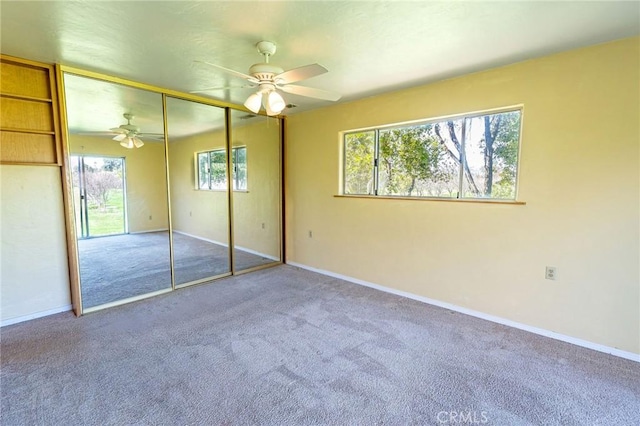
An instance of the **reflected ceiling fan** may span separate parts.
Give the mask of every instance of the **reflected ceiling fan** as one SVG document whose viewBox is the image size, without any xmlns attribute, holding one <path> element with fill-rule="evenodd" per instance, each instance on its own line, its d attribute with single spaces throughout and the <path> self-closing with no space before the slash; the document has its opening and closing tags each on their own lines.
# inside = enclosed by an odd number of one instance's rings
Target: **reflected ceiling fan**
<svg viewBox="0 0 640 426">
<path fill-rule="evenodd" d="M 268 116 L 278 115 L 286 106 L 284 99 L 278 92 L 278 90 L 288 93 L 318 99 L 330 101 L 338 101 L 342 95 L 336 93 L 314 88 L 291 84 L 296 82 L 314 77 L 329 72 L 326 68 L 316 63 L 296 68 L 286 71 L 279 67 L 269 63 L 269 59 L 276 51 L 275 43 L 268 41 L 261 41 L 255 45 L 259 53 L 264 56 L 264 62 L 253 64 L 249 69 L 248 74 L 236 71 L 208 62 L 198 61 L 214 67 L 236 77 L 245 79 L 249 82 L 250 86 L 243 86 L 239 88 L 250 87 L 258 87 L 257 91 L 249 96 L 244 104 L 249 110 L 257 114 L 263 106 Z M 222 88 L 218 87 L 194 91 L 190 93 L 201 93 L 213 90 L 234 88 L 230 87 Z"/>
<path fill-rule="evenodd" d="M 72 132 L 79 135 L 96 136 L 110 136 L 115 135 L 112 139 L 119 142 L 121 146 L 130 149 L 143 147 L 144 143 L 140 138 L 159 140 L 164 141 L 164 134 L 160 133 L 144 133 L 140 131 L 140 127 L 132 124 L 131 121 L 136 117 L 131 113 L 124 113 L 123 117 L 127 120 L 127 124 L 123 124 L 118 127 L 112 128 L 107 131 Z"/>
<path fill-rule="evenodd" d="M 126 113 L 122 116 L 127 120 L 127 124 L 123 124 L 118 127 L 109 130 L 118 134 L 114 137 L 112 139 L 119 142 L 121 146 L 129 149 L 142 147 L 145 143 L 139 137 L 146 137 L 157 138 L 164 135 L 141 133 L 138 126 L 131 124 L 131 120 L 134 120 L 134 115 L 130 113 Z"/>
</svg>

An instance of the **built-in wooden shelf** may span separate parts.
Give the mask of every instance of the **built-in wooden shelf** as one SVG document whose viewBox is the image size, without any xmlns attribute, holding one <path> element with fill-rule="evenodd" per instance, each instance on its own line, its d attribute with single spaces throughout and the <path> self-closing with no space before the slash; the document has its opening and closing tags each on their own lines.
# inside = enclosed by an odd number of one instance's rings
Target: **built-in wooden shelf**
<svg viewBox="0 0 640 426">
<path fill-rule="evenodd" d="M 4 127 L 0 127 L 0 131 L 5 132 L 26 133 L 36 134 L 55 135 L 54 131 L 41 130 L 33 129 L 24 129 L 14 128 Z"/>
<path fill-rule="evenodd" d="M 52 99 L 50 98 L 42 98 L 30 96 L 12 94 L 4 93 L 0 93 L 0 97 L 5 98 L 10 98 L 24 100 L 38 102 L 48 103 L 52 103 Z"/>
<path fill-rule="evenodd" d="M 50 65 L 12 57 L 0 54 L 0 164 L 62 165 L 61 148 L 54 67 Z"/>
</svg>

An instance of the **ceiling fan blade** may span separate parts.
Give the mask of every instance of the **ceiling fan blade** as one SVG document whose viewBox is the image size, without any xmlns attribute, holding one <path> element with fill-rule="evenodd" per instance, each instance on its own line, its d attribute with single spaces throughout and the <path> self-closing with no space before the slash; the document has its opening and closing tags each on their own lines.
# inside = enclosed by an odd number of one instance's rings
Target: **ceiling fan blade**
<svg viewBox="0 0 640 426">
<path fill-rule="evenodd" d="M 114 128 L 108 129 L 112 132 L 122 133 L 126 133 L 126 130 L 119 127 Z"/>
<path fill-rule="evenodd" d="M 197 90 L 196 90 L 188 92 L 194 94 L 199 93 L 204 93 L 212 91 L 220 90 L 241 89 L 250 88 L 254 88 L 257 86 L 253 85 L 244 85 L 240 86 L 234 86 L 214 87 Z"/>
<path fill-rule="evenodd" d="M 284 72 L 274 77 L 275 81 L 280 84 L 286 84 L 295 82 L 314 77 L 328 72 L 328 70 L 322 66 L 316 63 L 292 69 Z"/>
<path fill-rule="evenodd" d="M 115 132 L 111 131 L 88 131 L 80 132 L 69 129 L 69 133 L 74 135 L 89 136 L 97 136 L 95 137 L 104 136 L 113 136 Z"/>
<path fill-rule="evenodd" d="M 127 137 L 125 133 L 120 133 L 122 134 L 117 135 L 114 137 L 112 139 L 119 142 L 120 141 L 124 140 Z"/>
<path fill-rule="evenodd" d="M 327 91 L 319 89 L 312 88 L 304 86 L 294 85 L 286 85 L 282 86 L 278 86 L 278 88 L 287 93 L 308 97 L 325 100 L 332 101 L 336 101 L 340 99 L 341 95 L 334 92 Z"/>
<path fill-rule="evenodd" d="M 164 134 L 158 133 L 138 133 L 138 135 L 136 136 L 142 137 L 148 139 L 160 140 L 164 140 Z"/>
<path fill-rule="evenodd" d="M 217 68 L 230 74 L 236 77 L 245 79 L 252 83 L 256 83 L 256 85 L 259 81 L 255 78 L 252 76 L 233 70 L 214 64 L 209 62 L 196 60 L 195 62 L 206 64 L 213 67 Z"/>
</svg>

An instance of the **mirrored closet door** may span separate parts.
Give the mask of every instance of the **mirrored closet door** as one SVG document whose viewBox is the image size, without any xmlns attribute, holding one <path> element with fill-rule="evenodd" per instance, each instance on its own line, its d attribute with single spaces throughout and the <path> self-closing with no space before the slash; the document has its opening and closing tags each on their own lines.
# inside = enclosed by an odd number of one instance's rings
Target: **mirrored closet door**
<svg viewBox="0 0 640 426">
<path fill-rule="evenodd" d="M 71 185 L 65 190 L 69 197 L 68 234 L 77 243 L 69 245 L 72 270 L 72 297 L 77 314 L 81 314 L 171 291 L 184 286 L 203 283 L 234 274 L 248 272 L 282 263 L 282 240 L 281 119 L 251 114 L 228 105 L 217 106 L 215 101 L 60 66 L 67 131 L 65 172 Z"/>
<path fill-rule="evenodd" d="M 213 106 L 181 99 L 166 97 L 166 110 L 168 138 L 168 158 L 169 166 L 174 278 L 176 286 L 199 283 L 230 274 L 231 270 L 229 247 L 229 198 L 227 178 L 227 139 L 225 109 Z"/>
<path fill-rule="evenodd" d="M 81 295 L 83 310 L 171 289 L 171 274 L 167 186 L 162 95 L 132 87 L 66 73 L 64 77 L 64 93 L 66 101 L 69 159 L 77 240 Z"/>
<path fill-rule="evenodd" d="M 231 132 L 231 154 L 233 199 L 233 234 L 234 250 L 233 254 L 234 272 L 250 270 L 281 261 L 281 174 L 280 149 L 281 121 L 276 118 L 257 116 L 238 110 L 230 110 Z"/>
</svg>

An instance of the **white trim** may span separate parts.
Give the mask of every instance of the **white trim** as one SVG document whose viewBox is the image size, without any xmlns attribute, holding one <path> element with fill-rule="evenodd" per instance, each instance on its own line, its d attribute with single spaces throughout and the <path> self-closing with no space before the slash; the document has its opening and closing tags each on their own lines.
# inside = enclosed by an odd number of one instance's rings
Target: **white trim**
<svg viewBox="0 0 640 426">
<path fill-rule="evenodd" d="M 168 230 L 168 228 L 164 228 L 162 229 L 155 229 L 149 230 L 137 231 L 129 232 L 129 234 L 140 234 L 158 232 L 167 232 Z M 127 235 L 125 234 L 117 234 L 120 235 Z"/>
<path fill-rule="evenodd" d="M 173 232 L 193 238 L 211 243 L 225 247 L 228 247 L 228 243 L 225 243 L 218 241 L 202 237 L 192 234 L 187 233 L 185 232 L 174 229 Z"/>
<path fill-rule="evenodd" d="M 60 307 L 51 309 L 44 311 L 37 312 L 22 316 L 12 318 L 4 320 L 0 323 L 0 327 L 2 327 L 27 321 L 34 319 L 43 317 L 64 312 L 72 311 L 72 305 L 65 305 Z"/>
<path fill-rule="evenodd" d="M 269 259 L 280 262 L 280 258 L 266 254 L 247 248 L 235 245 L 237 246 L 233 247 L 238 250 Z M 228 247 L 228 244 L 213 240 L 191 234 L 181 231 L 175 230 L 175 228 L 173 232 L 190 237 L 211 243 L 223 246 L 224 247 Z"/>
<path fill-rule="evenodd" d="M 280 258 L 266 254 L 247 248 L 239 246 L 235 246 L 235 249 L 251 254 L 270 259 L 276 261 L 280 262 Z"/>
<path fill-rule="evenodd" d="M 609 354 L 636 362 L 640 362 L 640 355 L 630 352 L 569 336 L 544 329 L 513 321 L 508 319 L 492 315 L 429 298 L 372 283 L 366 281 L 321 269 L 312 267 L 292 261 L 287 261 L 286 264 L 321 274 L 379 290 L 450 310 L 493 322 L 529 332 L 586 348 Z"/>
</svg>

